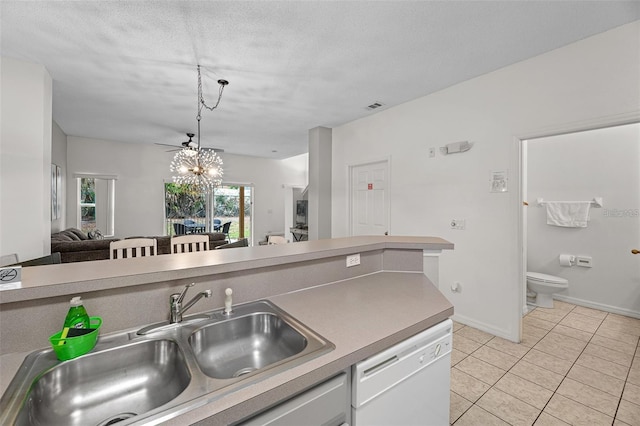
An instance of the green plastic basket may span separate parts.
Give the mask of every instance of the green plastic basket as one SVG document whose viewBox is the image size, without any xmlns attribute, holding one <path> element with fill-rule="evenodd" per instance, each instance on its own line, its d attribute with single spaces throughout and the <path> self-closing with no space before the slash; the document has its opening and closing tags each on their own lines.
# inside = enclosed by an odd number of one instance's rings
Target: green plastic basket
<svg viewBox="0 0 640 426">
<path fill-rule="evenodd" d="M 100 317 L 90 317 L 90 327 L 88 327 L 94 331 L 81 336 L 61 338 L 63 331 L 58 332 L 50 337 L 49 340 L 59 360 L 63 361 L 75 358 L 87 353 L 93 349 L 96 345 L 102 320 Z"/>
</svg>

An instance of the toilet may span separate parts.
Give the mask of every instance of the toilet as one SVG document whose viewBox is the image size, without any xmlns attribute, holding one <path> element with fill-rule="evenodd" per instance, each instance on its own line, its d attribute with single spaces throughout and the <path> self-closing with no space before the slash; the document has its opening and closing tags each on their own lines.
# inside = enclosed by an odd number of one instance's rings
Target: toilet
<svg viewBox="0 0 640 426">
<path fill-rule="evenodd" d="M 527 272 L 527 286 L 528 290 L 536 293 L 534 304 L 539 307 L 549 308 L 553 308 L 553 294 L 568 288 L 568 281 L 563 278 L 536 272 Z"/>
</svg>

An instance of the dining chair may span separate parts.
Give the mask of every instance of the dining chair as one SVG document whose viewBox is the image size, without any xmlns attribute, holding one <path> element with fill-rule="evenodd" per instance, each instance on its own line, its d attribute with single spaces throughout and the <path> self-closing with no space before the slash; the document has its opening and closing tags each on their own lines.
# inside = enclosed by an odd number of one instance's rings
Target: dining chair
<svg viewBox="0 0 640 426">
<path fill-rule="evenodd" d="M 18 263 L 16 264 L 24 267 L 27 266 L 37 266 L 55 264 L 61 264 L 61 252 L 54 252 L 52 254 Z"/>
<path fill-rule="evenodd" d="M 175 235 L 183 235 L 187 234 L 187 228 L 185 224 L 177 223 L 173 223 L 173 227 L 174 229 Z"/>
<path fill-rule="evenodd" d="M 268 238 L 268 244 L 271 245 L 286 244 L 290 242 L 285 238 L 281 236 L 271 235 Z"/>
<path fill-rule="evenodd" d="M 213 248 L 217 250 L 220 249 L 225 249 L 239 247 L 248 247 L 248 240 L 247 238 L 243 238 L 231 243 L 220 245 Z"/>
<path fill-rule="evenodd" d="M 226 235 L 226 239 L 230 241 L 229 232 L 232 222 L 227 222 L 223 224 L 220 232 Z"/>
<path fill-rule="evenodd" d="M 0 267 L 5 266 L 11 265 L 15 264 L 19 262 L 17 253 L 14 253 L 6 255 L 0 256 Z"/>
<path fill-rule="evenodd" d="M 193 235 L 173 236 L 171 238 L 171 249 L 172 253 L 187 253 L 191 252 L 204 251 L 208 250 L 209 242 L 209 235 L 199 235 L 191 234 Z"/>
<path fill-rule="evenodd" d="M 132 238 L 129 239 L 114 241 L 110 243 L 110 259 L 117 259 L 153 256 L 157 255 L 157 242 L 155 238 Z"/>
</svg>

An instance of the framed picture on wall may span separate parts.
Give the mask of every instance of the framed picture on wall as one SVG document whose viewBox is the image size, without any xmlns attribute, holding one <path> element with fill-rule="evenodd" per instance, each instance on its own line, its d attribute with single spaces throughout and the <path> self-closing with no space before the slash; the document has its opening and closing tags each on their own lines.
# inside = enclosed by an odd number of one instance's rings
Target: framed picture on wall
<svg viewBox="0 0 640 426">
<path fill-rule="evenodd" d="M 61 208 L 62 198 L 60 192 L 62 188 L 62 183 L 61 168 L 53 163 L 51 166 L 51 220 L 55 220 L 60 218 L 61 214 Z"/>
</svg>

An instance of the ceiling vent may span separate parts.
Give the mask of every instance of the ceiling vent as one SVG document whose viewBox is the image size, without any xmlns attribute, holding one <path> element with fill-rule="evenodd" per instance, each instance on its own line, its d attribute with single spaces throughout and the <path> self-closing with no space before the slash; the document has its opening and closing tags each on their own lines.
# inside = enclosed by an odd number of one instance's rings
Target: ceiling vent
<svg viewBox="0 0 640 426">
<path fill-rule="evenodd" d="M 384 104 L 380 102 L 374 102 L 366 107 L 366 109 L 370 110 L 374 110 L 379 108 L 383 106 Z"/>
</svg>

